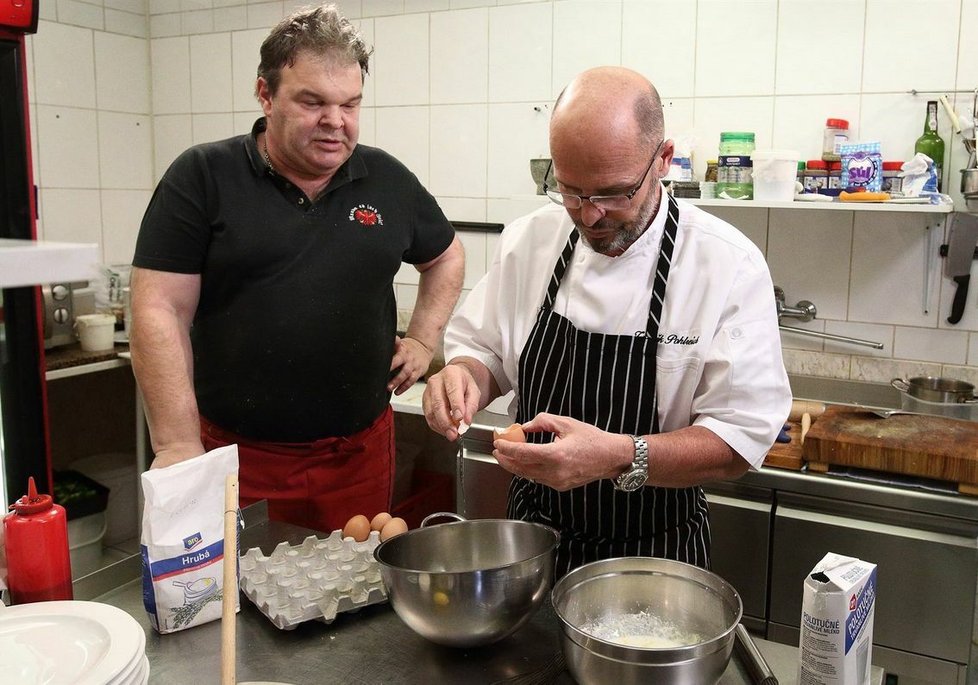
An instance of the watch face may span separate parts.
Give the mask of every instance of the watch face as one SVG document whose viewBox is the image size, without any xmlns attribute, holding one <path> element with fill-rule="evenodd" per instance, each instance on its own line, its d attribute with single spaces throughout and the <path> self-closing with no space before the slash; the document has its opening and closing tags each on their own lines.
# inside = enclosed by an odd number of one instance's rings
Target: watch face
<svg viewBox="0 0 978 685">
<path fill-rule="evenodd" d="M 634 470 L 622 476 L 619 482 L 619 489 L 628 492 L 634 491 L 642 487 L 646 483 L 648 476 L 647 471 L 641 470 Z"/>
</svg>

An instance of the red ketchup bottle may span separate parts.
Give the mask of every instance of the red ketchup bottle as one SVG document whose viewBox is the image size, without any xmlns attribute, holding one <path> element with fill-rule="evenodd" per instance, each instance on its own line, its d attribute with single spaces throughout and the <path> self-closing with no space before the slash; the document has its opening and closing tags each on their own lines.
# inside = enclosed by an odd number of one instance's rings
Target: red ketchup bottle
<svg viewBox="0 0 978 685">
<path fill-rule="evenodd" d="M 66 514 L 63 507 L 54 503 L 50 495 L 38 494 L 32 476 L 28 485 L 28 493 L 9 506 L 13 511 L 3 518 L 8 572 L 7 583 L 13 604 L 53 600 L 69 600 L 73 598 Z"/>
</svg>

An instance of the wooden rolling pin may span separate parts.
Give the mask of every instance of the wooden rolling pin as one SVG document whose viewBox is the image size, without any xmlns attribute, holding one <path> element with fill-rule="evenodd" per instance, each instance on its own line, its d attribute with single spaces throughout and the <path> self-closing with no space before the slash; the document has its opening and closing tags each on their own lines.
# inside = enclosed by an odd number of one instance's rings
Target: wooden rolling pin
<svg viewBox="0 0 978 685">
<path fill-rule="evenodd" d="M 790 412 L 788 417 L 788 421 L 799 422 L 804 414 L 808 413 L 813 421 L 825 411 L 825 404 L 821 402 L 802 400 L 793 400 Z"/>
</svg>

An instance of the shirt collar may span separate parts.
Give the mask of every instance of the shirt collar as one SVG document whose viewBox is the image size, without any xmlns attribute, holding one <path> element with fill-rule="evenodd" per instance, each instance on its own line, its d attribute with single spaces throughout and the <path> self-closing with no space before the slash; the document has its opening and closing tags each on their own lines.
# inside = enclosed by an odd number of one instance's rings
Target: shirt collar
<svg viewBox="0 0 978 685">
<path fill-rule="evenodd" d="M 334 189 L 368 175 L 367 167 L 360 150 L 359 143 L 354 149 L 349 159 L 344 162 L 331 179 L 324 193 L 328 193 Z M 245 137 L 245 147 L 248 158 L 253 170 L 257 174 L 263 174 L 268 172 L 268 168 L 262 152 L 258 149 L 257 137 L 266 130 L 267 122 L 265 117 L 260 117 L 254 123 L 250 135 Z"/>
</svg>

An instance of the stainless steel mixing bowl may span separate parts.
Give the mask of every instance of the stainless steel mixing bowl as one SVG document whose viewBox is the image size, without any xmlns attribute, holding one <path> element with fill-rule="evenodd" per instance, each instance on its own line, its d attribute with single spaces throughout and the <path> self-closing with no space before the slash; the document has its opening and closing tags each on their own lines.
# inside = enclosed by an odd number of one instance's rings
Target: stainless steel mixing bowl
<svg viewBox="0 0 978 685">
<path fill-rule="evenodd" d="M 461 520 L 419 528 L 389 539 L 377 547 L 374 552 L 394 610 L 411 629 L 431 641 L 448 646 L 465 647 L 489 644 L 512 634 L 526 622 L 544 601 L 551 584 L 554 552 L 559 538 L 556 530 L 540 524 L 504 519 Z"/>
<path fill-rule="evenodd" d="M 734 645 L 736 628 L 742 616 L 742 600 L 734 588 L 716 574 L 685 563 L 645 557 L 626 557 L 593 562 L 572 571 L 555 585 L 552 595 L 554 608 L 562 626 L 561 643 L 568 668 L 579 685 L 603 684 L 628 685 L 641 683 L 715 685 L 727 667 Z M 597 638 L 581 629 L 596 624 L 611 625 L 625 615 L 646 612 L 675 628 L 678 633 L 694 636 L 699 640 L 686 646 L 650 648 L 629 646 Z"/>
</svg>

